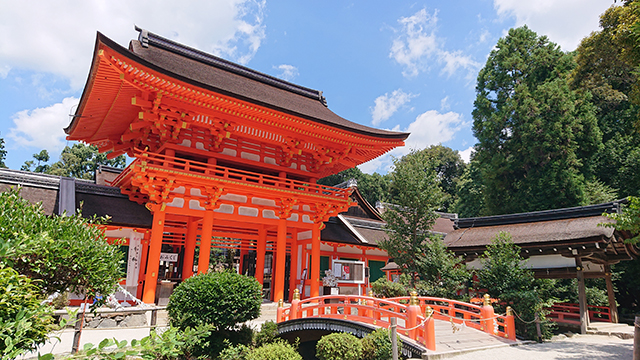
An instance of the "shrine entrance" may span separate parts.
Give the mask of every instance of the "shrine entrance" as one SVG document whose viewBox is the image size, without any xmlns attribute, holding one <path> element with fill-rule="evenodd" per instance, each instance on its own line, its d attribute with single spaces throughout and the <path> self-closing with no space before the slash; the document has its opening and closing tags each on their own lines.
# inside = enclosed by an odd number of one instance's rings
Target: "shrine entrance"
<svg viewBox="0 0 640 360">
<path fill-rule="evenodd" d="M 146 206 L 154 214 L 150 235 L 143 240 L 138 292 L 145 303 L 154 302 L 157 286 L 164 279 L 178 281 L 210 270 L 211 248 L 235 253 L 233 261 L 238 271 L 254 275 L 263 286 L 265 297 L 273 300 L 288 299 L 292 288 L 301 278 L 302 242 L 311 244 L 312 267 L 310 272 L 310 297 L 319 295 L 320 267 L 320 231 L 328 219 L 346 210 L 353 204 L 350 198 L 351 189 L 317 185 L 316 180 L 373 159 L 404 143 L 408 134 L 370 128 L 344 119 L 330 111 L 321 92 L 283 81 L 174 42 L 138 28 L 140 35 L 127 50 L 99 33 L 88 80 L 74 118 L 67 129 L 68 139 L 94 144 L 110 158 L 126 153 L 135 160 L 111 182 L 133 201 Z"/>
</svg>

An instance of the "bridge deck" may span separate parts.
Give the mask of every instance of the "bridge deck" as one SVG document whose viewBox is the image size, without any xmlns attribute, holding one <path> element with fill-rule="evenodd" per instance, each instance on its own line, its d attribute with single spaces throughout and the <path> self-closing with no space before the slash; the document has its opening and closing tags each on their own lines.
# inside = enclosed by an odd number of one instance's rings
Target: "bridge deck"
<svg viewBox="0 0 640 360">
<path fill-rule="evenodd" d="M 436 352 L 429 351 L 426 353 L 431 354 L 477 350 L 485 349 L 490 347 L 516 345 L 519 342 L 494 336 L 478 330 L 457 324 L 453 325 L 449 322 L 440 320 L 436 320 L 435 324 L 436 340 Z"/>
</svg>

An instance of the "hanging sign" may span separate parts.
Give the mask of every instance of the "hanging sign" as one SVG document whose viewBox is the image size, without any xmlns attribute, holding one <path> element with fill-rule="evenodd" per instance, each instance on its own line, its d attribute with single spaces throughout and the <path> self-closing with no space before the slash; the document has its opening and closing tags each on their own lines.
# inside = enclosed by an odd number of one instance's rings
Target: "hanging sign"
<svg viewBox="0 0 640 360">
<path fill-rule="evenodd" d="M 160 257 L 160 261 L 175 262 L 179 261 L 178 260 L 178 253 L 167 253 L 161 252 Z"/>
</svg>

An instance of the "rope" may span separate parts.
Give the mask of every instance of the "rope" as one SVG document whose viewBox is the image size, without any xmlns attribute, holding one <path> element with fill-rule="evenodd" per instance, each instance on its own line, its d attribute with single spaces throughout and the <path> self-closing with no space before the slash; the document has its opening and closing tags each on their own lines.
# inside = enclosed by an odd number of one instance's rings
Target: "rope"
<svg viewBox="0 0 640 360">
<path fill-rule="evenodd" d="M 526 324 L 531 324 L 537 321 L 538 321 L 538 318 L 536 313 L 536 317 L 533 320 L 529 321 L 524 321 L 514 309 L 513 312 L 517 318 L 521 321 Z"/>
</svg>

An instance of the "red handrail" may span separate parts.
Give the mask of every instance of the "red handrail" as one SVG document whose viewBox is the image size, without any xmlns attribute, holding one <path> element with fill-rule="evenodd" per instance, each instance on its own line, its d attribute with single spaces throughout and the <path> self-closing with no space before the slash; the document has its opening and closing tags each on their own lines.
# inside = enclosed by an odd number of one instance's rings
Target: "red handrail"
<svg viewBox="0 0 640 360">
<path fill-rule="evenodd" d="M 350 189 L 339 188 L 296 180 L 267 175 L 239 169 L 230 168 L 162 154 L 137 151 L 135 153 L 136 159 L 113 181 L 114 185 L 130 174 L 129 169 L 135 168 L 142 169 L 152 168 L 161 171 L 170 171 L 172 172 L 181 171 L 188 175 L 198 175 L 246 184 L 251 183 L 276 189 L 285 189 L 289 191 L 293 191 L 323 196 L 343 198 L 347 199 L 350 194 Z"/>
<path fill-rule="evenodd" d="M 492 305 L 479 306 L 454 300 L 416 296 L 386 299 L 366 296 L 346 295 L 334 295 L 314 297 L 300 300 L 296 289 L 291 305 L 278 307 L 277 322 L 303 318 L 330 318 L 347 320 L 369 324 L 385 328 L 390 327 L 390 318 L 398 318 L 398 332 L 425 345 L 430 350 L 435 350 L 435 338 L 434 319 L 440 319 L 457 323 L 465 323 L 467 326 L 482 330 L 488 333 L 515 340 L 515 331 L 513 314 L 494 316 Z"/>
</svg>

